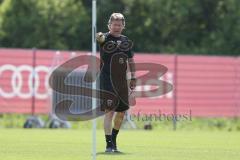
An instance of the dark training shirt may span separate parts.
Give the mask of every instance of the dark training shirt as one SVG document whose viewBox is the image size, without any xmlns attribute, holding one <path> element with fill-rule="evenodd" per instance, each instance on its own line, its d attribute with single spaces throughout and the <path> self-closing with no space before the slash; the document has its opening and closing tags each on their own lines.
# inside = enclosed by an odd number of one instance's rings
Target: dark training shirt
<svg viewBox="0 0 240 160">
<path fill-rule="evenodd" d="M 103 44 L 99 45 L 100 49 L 100 55 L 101 59 L 104 64 L 104 66 L 102 63 L 100 67 L 103 65 L 102 71 L 102 74 L 108 75 L 110 74 L 111 60 L 114 55 L 120 53 L 120 52 L 127 56 L 127 58 L 131 58 L 133 57 L 133 53 L 131 49 L 132 43 L 126 36 L 122 35 L 119 37 L 115 37 L 108 32 L 106 33 L 104 33 L 105 38 L 105 42 Z"/>
</svg>

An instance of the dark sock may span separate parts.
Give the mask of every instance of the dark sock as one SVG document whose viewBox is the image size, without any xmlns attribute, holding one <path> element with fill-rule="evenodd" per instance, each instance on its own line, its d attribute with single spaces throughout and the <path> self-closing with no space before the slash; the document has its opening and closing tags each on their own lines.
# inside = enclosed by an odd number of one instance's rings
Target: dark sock
<svg viewBox="0 0 240 160">
<path fill-rule="evenodd" d="M 117 147 L 116 141 L 119 130 L 117 130 L 113 128 L 112 131 L 112 139 L 113 147 L 117 148 L 115 147 Z"/>
<path fill-rule="evenodd" d="M 107 144 L 106 148 L 111 148 L 113 146 L 112 141 L 112 135 L 105 135 L 106 143 Z"/>
</svg>

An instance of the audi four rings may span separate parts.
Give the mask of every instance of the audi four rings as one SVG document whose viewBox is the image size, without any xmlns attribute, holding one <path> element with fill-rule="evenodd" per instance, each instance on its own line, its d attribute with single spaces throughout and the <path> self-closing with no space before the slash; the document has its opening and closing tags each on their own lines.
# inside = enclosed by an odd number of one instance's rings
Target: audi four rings
<svg viewBox="0 0 240 160">
<path fill-rule="evenodd" d="M 9 91 L 4 90 L 2 86 L 0 84 L 0 96 L 4 98 L 8 98 L 19 97 L 25 99 L 31 98 L 33 94 L 34 94 L 37 99 L 46 99 L 49 95 L 48 89 L 49 90 L 50 89 L 48 83 L 48 78 L 50 75 L 49 71 L 49 67 L 43 66 L 42 65 L 36 66 L 34 70 L 33 71 L 33 67 L 29 65 L 25 65 L 15 66 L 11 64 L 7 64 L 0 66 L 0 78 L 6 72 L 11 72 L 10 82 L 12 89 Z M 45 77 L 44 78 L 44 84 L 45 88 L 44 92 L 40 93 L 39 88 L 40 90 L 40 72 L 42 73 L 46 73 Z M 27 89 L 23 88 L 26 86 L 22 83 L 24 83 L 26 71 L 27 73 L 27 84 L 28 90 L 26 91 L 22 91 Z M 33 87 L 33 77 L 35 77 L 34 84 L 34 90 Z"/>
</svg>

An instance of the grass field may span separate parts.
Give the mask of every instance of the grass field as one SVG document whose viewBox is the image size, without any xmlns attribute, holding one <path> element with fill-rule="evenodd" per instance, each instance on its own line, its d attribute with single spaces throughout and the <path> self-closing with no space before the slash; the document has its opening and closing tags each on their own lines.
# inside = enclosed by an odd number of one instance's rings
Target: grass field
<svg viewBox="0 0 240 160">
<path fill-rule="evenodd" d="M 151 131 L 137 130 L 122 130 L 119 135 L 119 147 L 124 154 L 104 154 L 105 143 L 104 142 L 104 135 L 102 130 L 97 130 L 97 160 L 177 160 L 228 160 L 226 159 L 235 160 L 240 160 L 240 136 L 239 132 L 213 131 L 167 131 L 155 130 Z M 0 128 L 0 159 L 3 160 L 36 160 L 40 159 L 49 160 L 91 160 L 91 130 L 89 129 L 66 130 L 32 129 L 8 129 Z"/>
</svg>

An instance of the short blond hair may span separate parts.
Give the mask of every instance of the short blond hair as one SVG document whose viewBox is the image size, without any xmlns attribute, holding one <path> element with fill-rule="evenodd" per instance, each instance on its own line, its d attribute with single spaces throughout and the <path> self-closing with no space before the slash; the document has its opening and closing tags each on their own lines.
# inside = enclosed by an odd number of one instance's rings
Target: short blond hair
<svg viewBox="0 0 240 160">
<path fill-rule="evenodd" d="M 112 13 L 108 21 L 108 28 L 112 22 L 112 21 L 117 20 L 121 20 L 123 24 L 124 28 L 125 26 L 125 19 L 123 15 L 124 14 L 118 13 Z"/>
</svg>

